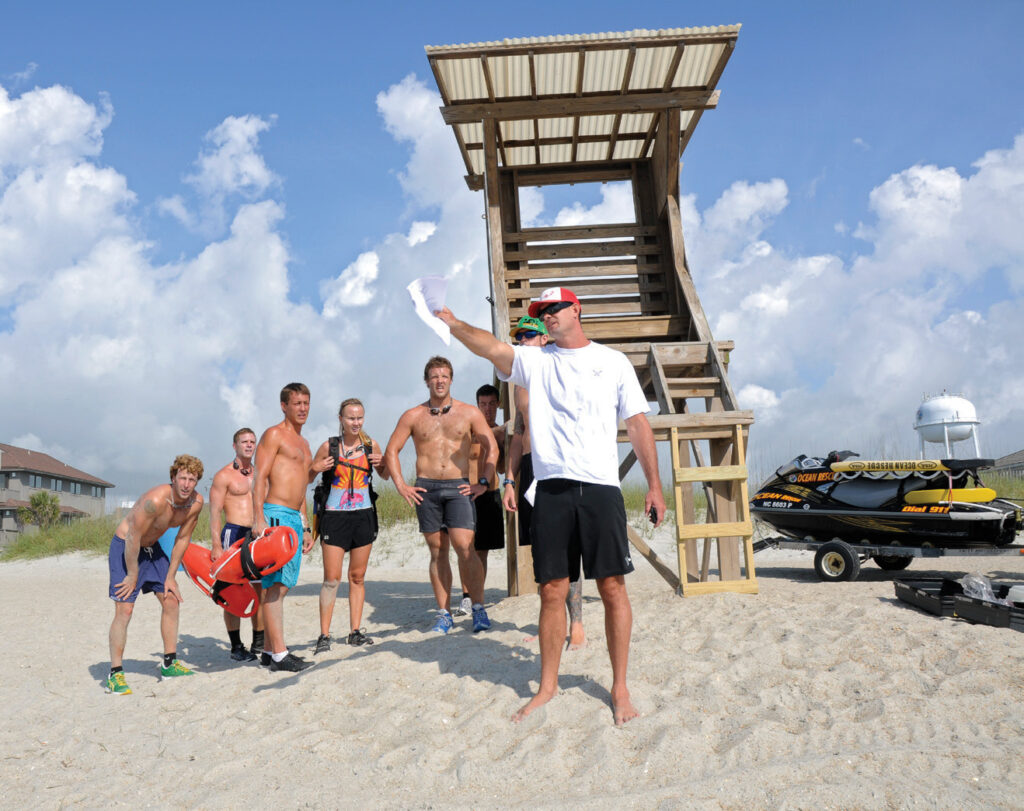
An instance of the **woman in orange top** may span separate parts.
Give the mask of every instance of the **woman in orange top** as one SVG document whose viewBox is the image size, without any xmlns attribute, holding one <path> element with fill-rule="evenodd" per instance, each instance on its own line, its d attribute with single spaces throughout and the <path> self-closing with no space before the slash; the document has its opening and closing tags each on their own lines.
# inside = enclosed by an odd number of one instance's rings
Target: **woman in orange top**
<svg viewBox="0 0 1024 811">
<path fill-rule="evenodd" d="M 362 431 L 365 413 L 362 403 L 355 397 L 342 402 L 339 408 L 340 433 L 330 489 L 319 528 L 323 557 L 324 577 L 320 595 L 320 632 L 314 655 L 331 649 L 330 627 L 343 567 L 345 553 L 350 552 L 348 573 L 350 628 L 346 643 L 352 645 L 373 644 L 360 628 L 365 597 L 364 578 L 372 545 L 377 533 L 376 511 L 371 498 L 370 479 L 374 468 L 383 479 L 389 478 L 379 445 Z M 313 464 L 329 457 L 331 440 L 327 440 L 318 448 Z"/>
</svg>

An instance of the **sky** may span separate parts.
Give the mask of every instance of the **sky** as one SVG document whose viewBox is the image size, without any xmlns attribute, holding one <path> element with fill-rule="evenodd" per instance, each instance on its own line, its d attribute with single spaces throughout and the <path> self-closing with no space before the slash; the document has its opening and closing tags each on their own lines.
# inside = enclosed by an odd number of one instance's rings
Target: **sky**
<svg viewBox="0 0 1024 811">
<path fill-rule="evenodd" d="M 914 413 L 924 394 L 962 392 L 977 407 L 983 455 L 998 456 L 1024 448 L 1024 310 L 1024 60 L 1015 38 L 1024 23 L 1024 4 L 1014 2 L 798 3 L 726 2 L 523 2 L 514 4 L 447 3 L 37 3 L 8 8 L 0 38 L 0 429 L 0 441 L 45 452 L 116 484 L 111 499 L 130 498 L 163 479 L 176 453 L 195 453 L 211 472 L 231 460 L 230 435 L 242 424 L 261 431 L 280 419 L 278 391 L 296 379 L 312 389 L 312 411 L 304 433 L 315 447 L 337 429 L 337 404 L 354 395 L 367 405 L 367 429 L 383 446 L 401 412 L 425 397 L 421 368 L 430 354 L 447 353 L 455 365 L 454 395 L 469 402 L 491 369 L 458 346 L 448 349 L 414 317 L 404 287 L 428 273 L 448 277 L 451 309 L 471 323 L 490 326 L 482 193 L 468 190 L 454 137 L 439 117 L 440 100 L 422 46 L 518 37 L 742 23 L 737 47 L 720 81 L 720 106 L 704 115 L 683 157 L 681 207 L 690 268 L 715 338 L 735 341 L 729 376 L 742 406 L 755 412 L 749 452 L 753 469 L 768 471 L 794 455 L 847 447 L 874 455 L 915 455 Z M 530 226 L 628 218 L 628 189 L 609 185 L 526 191 L 521 204 Z"/>
</svg>

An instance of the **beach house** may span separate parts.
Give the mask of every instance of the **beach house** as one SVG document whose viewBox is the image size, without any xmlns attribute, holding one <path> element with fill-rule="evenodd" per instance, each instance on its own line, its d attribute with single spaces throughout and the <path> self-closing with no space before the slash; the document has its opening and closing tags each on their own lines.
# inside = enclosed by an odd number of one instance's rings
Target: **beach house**
<svg viewBox="0 0 1024 811">
<path fill-rule="evenodd" d="M 41 491 L 51 492 L 58 497 L 60 505 L 60 520 L 67 523 L 78 518 L 102 516 L 104 512 L 106 490 L 114 484 L 66 464 L 47 454 L 6 444 L 0 443 L 0 546 L 5 546 L 17 538 L 18 534 L 29 528 L 19 522 L 17 517 L 18 507 L 29 507 L 29 500 L 34 493 Z"/>
</svg>

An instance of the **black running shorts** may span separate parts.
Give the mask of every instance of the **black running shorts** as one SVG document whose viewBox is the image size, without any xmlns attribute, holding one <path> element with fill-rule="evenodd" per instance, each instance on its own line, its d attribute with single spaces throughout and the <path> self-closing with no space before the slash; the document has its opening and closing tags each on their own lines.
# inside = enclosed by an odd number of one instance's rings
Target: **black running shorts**
<svg viewBox="0 0 1024 811">
<path fill-rule="evenodd" d="M 493 490 L 481 494 L 474 502 L 476 509 L 476 528 L 474 546 L 476 550 L 492 550 L 503 549 L 505 544 L 504 531 L 504 518 L 499 491 Z"/>
<path fill-rule="evenodd" d="M 338 510 L 325 510 L 319 526 L 320 537 L 323 544 L 339 547 L 347 551 L 372 544 L 375 538 L 375 522 L 372 508 L 346 511 Z"/>
<path fill-rule="evenodd" d="M 581 559 L 584 576 L 589 580 L 627 574 L 633 570 L 626 531 L 626 516 L 621 491 L 617 486 L 586 483 L 565 479 L 547 479 L 538 482 L 531 524 L 532 547 L 535 578 L 539 584 L 567 576 L 571 582 L 579 579 Z"/>
</svg>

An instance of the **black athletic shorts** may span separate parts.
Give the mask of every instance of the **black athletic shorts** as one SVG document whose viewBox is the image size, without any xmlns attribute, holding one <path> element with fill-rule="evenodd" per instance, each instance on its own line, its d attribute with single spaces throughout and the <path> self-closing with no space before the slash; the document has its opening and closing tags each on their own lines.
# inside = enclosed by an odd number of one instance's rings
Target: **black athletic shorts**
<svg viewBox="0 0 1024 811">
<path fill-rule="evenodd" d="M 519 530 L 519 545 L 524 546 L 531 545 L 531 522 L 533 507 L 526 498 L 525 494 L 534 479 L 532 461 L 532 453 L 526 453 L 521 458 L 517 499 Z"/>
<path fill-rule="evenodd" d="M 341 548 L 347 551 L 372 544 L 375 538 L 375 520 L 372 509 L 346 510 L 325 510 L 319 525 L 321 543 Z"/>
<path fill-rule="evenodd" d="M 572 583 L 579 578 L 581 560 L 584 575 L 588 580 L 626 574 L 633 571 L 626 530 L 626 516 L 621 491 L 617 486 L 586 483 L 565 479 L 547 479 L 538 482 L 531 527 L 535 579 L 539 584 L 567 576 Z"/>
<path fill-rule="evenodd" d="M 481 494 L 474 502 L 476 509 L 476 529 L 473 547 L 477 550 L 492 550 L 503 549 L 505 544 L 504 533 L 504 518 L 499 490 L 493 490 Z"/>
</svg>

